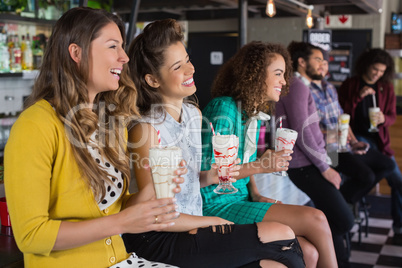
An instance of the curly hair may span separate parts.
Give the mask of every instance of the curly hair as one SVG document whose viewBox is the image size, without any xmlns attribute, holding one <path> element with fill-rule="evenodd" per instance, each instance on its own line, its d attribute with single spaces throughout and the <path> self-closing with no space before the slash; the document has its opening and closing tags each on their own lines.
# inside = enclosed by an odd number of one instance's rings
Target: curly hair
<svg viewBox="0 0 402 268">
<path fill-rule="evenodd" d="M 394 77 L 395 70 L 393 58 L 384 50 L 379 48 L 373 48 L 367 50 L 361 54 L 358 58 L 356 62 L 354 71 L 356 75 L 361 77 L 366 74 L 371 65 L 379 63 L 386 65 L 386 70 L 383 75 L 378 81 L 390 82 Z"/>
<path fill-rule="evenodd" d="M 149 115 L 153 112 L 157 112 L 155 116 L 164 115 L 163 105 L 152 106 L 154 104 L 162 104 L 162 97 L 156 88 L 151 87 L 145 80 L 145 75 L 150 74 L 154 75 L 160 79 L 160 69 L 163 65 L 165 61 L 165 52 L 168 47 L 179 42 L 183 42 L 183 33 L 180 25 L 175 19 L 165 19 L 152 22 L 145 27 L 142 33 L 137 36 L 131 43 L 129 47 L 128 54 L 130 60 L 128 64 L 132 78 L 138 90 L 138 99 L 137 104 L 141 115 Z M 198 105 L 194 94 L 184 99 L 184 102 L 190 102 L 195 105 Z"/>
<path fill-rule="evenodd" d="M 130 178 L 129 161 L 126 153 L 125 128 L 129 117 L 139 115 L 135 105 L 137 93 L 134 84 L 130 78 L 125 65 L 120 76 L 119 89 L 111 91 L 98 93 L 95 98 L 92 109 L 87 109 L 89 102 L 87 83 L 89 75 L 89 59 L 91 42 L 99 36 L 103 28 L 111 23 L 115 23 L 119 29 L 125 45 L 125 29 L 124 24 L 117 16 L 100 9 L 82 8 L 73 8 L 66 12 L 56 23 L 54 27 L 44 54 L 42 66 L 34 85 L 33 91 L 25 103 L 25 109 L 42 99 L 48 100 L 65 126 L 67 135 L 70 141 L 73 152 L 83 178 L 92 189 L 95 196 L 103 198 L 106 192 L 105 182 L 110 183 L 109 174 L 100 167 L 95 161 L 87 149 L 92 134 L 97 128 L 102 139 L 94 146 L 98 147 L 100 154 L 110 161 L 115 167 L 121 171 L 125 178 Z M 79 66 L 70 56 L 68 47 L 73 43 L 77 44 L 82 50 L 82 59 Z M 127 185 L 130 180 L 126 179 Z"/>
<path fill-rule="evenodd" d="M 258 41 L 252 41 L 244 46 L 231 58 L 221 67 L 213 83 L 211 93 L 212 97 L 226 96 L 230 96 L 236 101 L 241 101 L 244 113 L 249 117 L 260 111 L 267 112 L 273 112 L 275 105 L 269 102 L 267 103 L 262 96 L 266 95 L 267 87 L 265 82 L 267 77 L 266 69 L 279 54 L 285 59 L 286 68 L 284 76 L 287 85 L 282 88 L 282 94 L 288 94 L 290 76 L 292 72 L 292 68 L 289 54 L 285 47 L 279 44 L 265 43 Z"/>
</svg>

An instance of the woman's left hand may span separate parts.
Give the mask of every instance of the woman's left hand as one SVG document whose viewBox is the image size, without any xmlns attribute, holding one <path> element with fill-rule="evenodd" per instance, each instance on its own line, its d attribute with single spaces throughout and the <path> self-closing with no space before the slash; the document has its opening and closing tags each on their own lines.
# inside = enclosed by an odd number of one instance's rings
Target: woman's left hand
<svg viewBox="0 0 402 268">
<path fill-rule="evenodd" d="M 385 117 L 382 111 L 381 111 L 377 113 L 377 124 L 379 125 L 384 123 L 385 121 Z"/>
<path fill-rule="evenodd" d="M 235 161 L 233 166 L 228 169 L 228 175 L 230 176 L 229 181 L 233 183 L 237 181 L 234 177 L 240 176 L 239 175 L 239 171 L 241 167 L 239 164 L 240 164 L 241 160 L 240 158 L 237 158 Z M 218 169 L 218 165 L 215 163 L 211 165 L 211 170 L 209 170 L 208 179 L 210 182 L 210 184 L 219 184 Z"/>
<path fill-rule="evenodd" d="M 259 193 L 258 195 L 254 195 L 252 196 L 252 200 L 253 202 L 270 203 L 282 204 L 282 202 L 278 200 L 269 198 L 261 195 Z"/>
</svg>

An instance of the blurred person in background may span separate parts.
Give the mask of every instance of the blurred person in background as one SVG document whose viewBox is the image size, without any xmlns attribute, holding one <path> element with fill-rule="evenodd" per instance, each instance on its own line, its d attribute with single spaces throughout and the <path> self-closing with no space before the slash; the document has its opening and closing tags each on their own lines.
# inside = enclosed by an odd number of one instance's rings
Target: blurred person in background
<svg viewBox="0 0 402 268">
<path fill-rule="evenodd" d="M 389 157 L 394 163 L 394 167 L 391 174 L 386 176 L 387 181 L 391 188 L 391 211 L 393 222 L 393 229 L 394 233 L 393 242 L 398 245 L 402 245 L 402 174 L 395 160 L 394 153 L 390 145 L 390 134 L 389 127 L 394 124 L 397 116 L 396 109 L 396 97 L 392 80 L 394 76 L 394 62 L 392 58 L 384 49 L 374 48 L 366 51 L 360 55 L 356 63 L 353 77 L 349 78 L 343 82 L 339 90 L 339 101 L 345 112 L 351 115 L 350 125 L 358 140 L 366 142 L 374 149 Z M 369 107 L 380 107 L 380 112 L 376 114 L 375 119 L 378 128 L 378 132 L 369 132 L 370 125 L 369 112 Z"/>
<path fill-rule="evenodd" d="M 327 154 L 325 141 L 319 125 L 320 121 L 314 99 L 309 88 L 312 80 L 322 80 L 321 67 L 323 56 L 321 49 L 308 43 L 292 41 L 288 47 L 292 62 L 294 74 L 290 83 L 289 94 L 280 98 L 276 106 L 276 118 L 283 117 L 283 127 L 292 129 L 298 132 L 298 136 L 289 166 L 288 174 L 293 183 L 310 197 L 316 208 L 320 209 L 326 216 L 332 232 L 334 246 L 339 267 L 349 267 L 349 253 L 345 244 L 345 236 L 354 225 L 354 216 L 345 199 L 339 190 L 341 183 L 341 178 L 339 174 L 330 164 L 330 159 Z"/>
</svg>

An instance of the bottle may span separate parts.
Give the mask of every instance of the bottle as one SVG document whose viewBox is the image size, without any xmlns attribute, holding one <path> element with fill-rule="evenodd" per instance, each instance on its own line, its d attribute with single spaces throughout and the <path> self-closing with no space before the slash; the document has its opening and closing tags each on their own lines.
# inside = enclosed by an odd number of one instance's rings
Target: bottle
<svg viewBox="0 0 402 268">
<path fill-rule="evenodd" d="M 33 68 L 35 69 L 39 69 L 42 63 L 43 51 L 40 45 L 38 36 L 35 36 L 34 38 L 33 47 L 33 52 L 32 50 L 33 57 Z"/>
<path fill-rule="evenodd" d="M 24 43 L 25 47 L 22 51 L 23 55 L 22 60 L 23 58 L 22 65 L 22 69 L 25 70 L 32 70 L 33 68 L 33 53 L 31 44 L 30 39 L 29 33 L 27 33 L 26 38 L 25 45 Z M 22 48 L 22 46 L 20 47 Z"/>
<path fill-rule="evenodd" d="M 21 60 L 22 56 L 21 48 L 19 43 L 18 36 L 19 35 L 14 35 L 14 47 L 12 48 L 11 59 L 11 72 L 21 72 L 22 70 Z"/>
<path fill-rule="evenodd" d="M 5 73 L 10 71 L 10 55 L 9 50 L 7 44 L 7 36 L 4 31 L 4 28 L 2 34 L 0 34 L 0 73 Z"/>
<path fill-rule="evenodd" d="M 14 46 L 14 34 L 11 32 L 10 32 L 7 38 L 7 44 L 10 57 L 9 59 L 10 63 L 10 70 L 11 68 L 12 50 Z"/>
<path fill-rule="evenodd" d="M 21 69 L 23 69 L 24 61 L 24 52 L 26 47 L 25 36 L 26 35 L 22 35 L 21 38 L 20 46 L 21 50 Z"/>
</svg>

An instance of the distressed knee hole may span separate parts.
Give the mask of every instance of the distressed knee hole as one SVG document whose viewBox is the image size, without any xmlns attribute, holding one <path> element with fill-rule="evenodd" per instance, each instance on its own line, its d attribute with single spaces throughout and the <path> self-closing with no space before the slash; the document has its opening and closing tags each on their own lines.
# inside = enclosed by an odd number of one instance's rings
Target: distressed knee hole
<svg viewBox="0 0 402 268">
<path fill-rule="evenodd" d="M 212 232 L 216 232 L 221 234 L 225 234 L 233 232 L 232 231 L 232 225 L 217 225 L 215 226 L 210 226 Z"/>
</svg>

